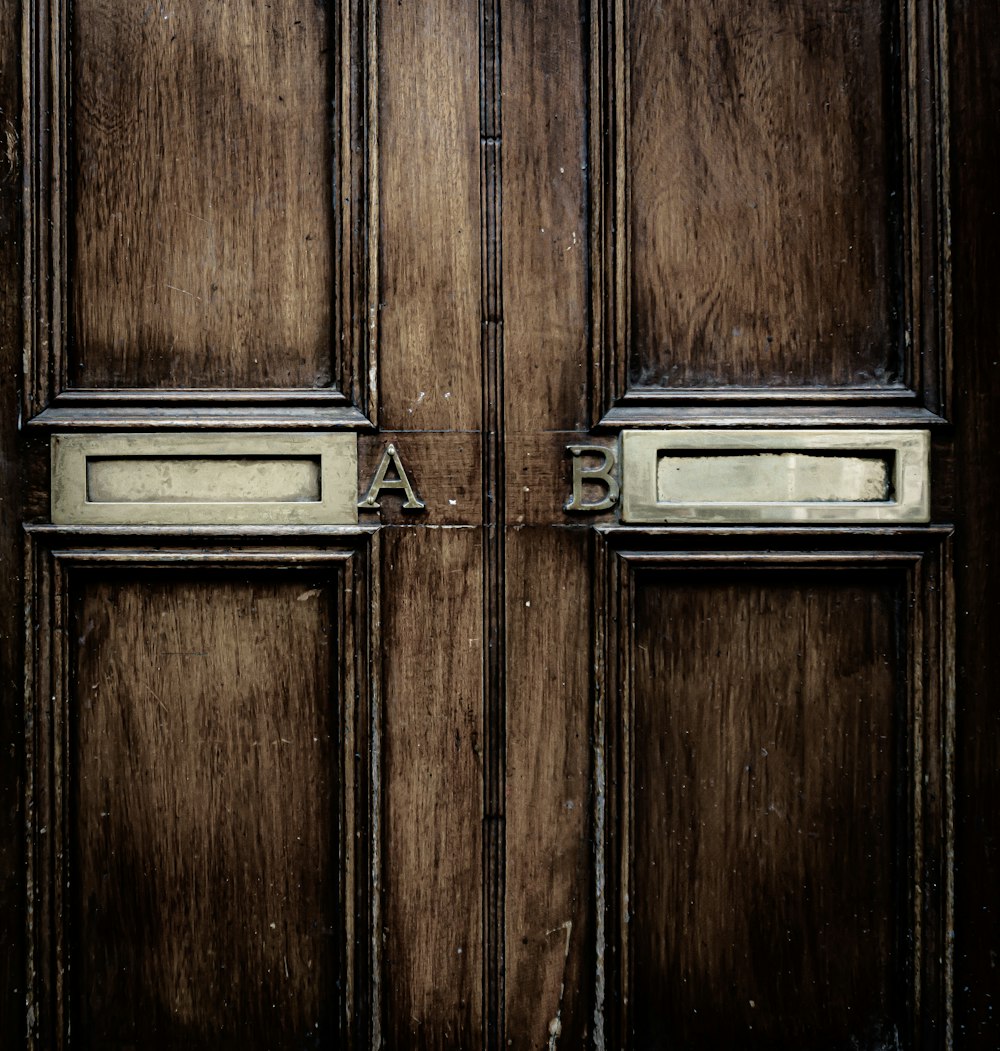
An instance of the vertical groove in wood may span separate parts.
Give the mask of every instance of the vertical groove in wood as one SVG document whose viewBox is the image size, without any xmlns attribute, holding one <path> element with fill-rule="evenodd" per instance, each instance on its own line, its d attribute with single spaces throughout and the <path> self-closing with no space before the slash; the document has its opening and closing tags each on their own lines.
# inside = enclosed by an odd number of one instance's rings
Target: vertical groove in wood
<svg viewBox="0 0 1000 1051">
<path fill-rule="evenodd" d="M 612 684 L 608 662 L 612 654 L 611 635 L 607 621 L 610 614 L 610 571 L 612 564 L 605 539 L 595 531 L 591 531 L 590 557 L 593 568 L 592 586 L 593 634 L 591 642 L 593 659 L 591 732 L 593 743 L 594 788 L 592 804 L 595 932 L 594 971 L 593 1041 L 595 1051 L 606 1051 L 607 935 L 608 854 L 610 841 L 607 808 L 608 775 L 607 758 L 608 699 Z"/>
<path fill-rule="evenodd" d="M 366 336 L 359 340 L 359 346 L 365 347 L 365 354 L 356 357 L 367 375 L 355 376 L 355 384 L 362 390 L 367 390 L 366 408 L 369 419 L 376 425 L 379 418 L 379 357 L 380 353 L 379 300 L 380 212 L 379 178 L 379 53 L 378 0 L 364 0 L 365 10 L 366 47 L 363 52 L 366 59 L 366 82 L 368 86 L 366 101 L 367 135 L 367 160 L 364 187 L 367 222 L 366 236 L 367 244 L 367 308 L 364 320 Z"/>
<path fill-rule="evenodd" d="M 70 741 L 70 723 L 71 689 L 69 660 L 70 618 L 65 573 L 59 564 L 52 567 L 52 699 L 52 788 L 53 802 L 49 832 L 53 861 L 53 944 L 55 1015 L 54 1019 L 59 1039 L 68 1047 L 71 1042 L 71 1016 L 68 1006 L 68 993 L 71 983 L 69 949 L 70 931 L 65 919 L 69 914 L 74 889 L 71 885 L 70 811 L 71 785 L 74 774 Z"/>
<path fill-rule="evenodd" d="M 339 0 L 332 12 L 331 38 L 339 43 L 339 79 L 336 84 L 334 173 L 336 233 L 335 297 L 339 307 L 335 333 L 343 350 L 339 363 L 339 389 L 375 423 L 378 410 L 378 265 L 380 249 L 378 198 L 378 85 L 378 0 Z"/>
<path fill-rule="evenodd" d="M 500 0 L 479 0 L 480 79 L 481 285 L 483 406 L 482 411 L 483 440 L 484 582 L 484 750 L 483 886 L 484 890 L 484 1047 L 493 1051 L 505 1049 L 504 937 L 505 933 L 506 745 L 505 502 L 504 357 L 502 269 L 502 49 Z"/>
<path fill-rule="evenodd" d="M 366 556 L 366 572 L 369 588 L 369 601 L 366 644 L 363 652 L 364 670 L 369 686 L 370 753 L 368 774 L 370 787 L 369 821 L 369 857 L 371 892 L 368 939 L 368 951 L 370 955 L 370 1028 L 369 1045 L 372 1051 L 379 1051 L 382 1047 L 382 911 L 381 907 L 382 877 L 382 748 L 383 658 L 381 603 L 383 564 L 380 533 L 372 536 Z"/>
<path fill-rule="evenodd" d="M 955 896 L 956 842 L 955 835 L 956 813 L 955 774 L 956 734 L 956 614 L 954 576 L 954 541 L 950 536 L 941 549 L 941 585 L 939 592 L 942 658 L 940 662 L 940 692 L 943 699 L 942 732 L 943 790 L 942 794 L 944 841 L 944 861 L 942 877 L 944 903 L 941 927 L 944 935 L 943 953 L 943 996 L 946 1005 L 944 1043 L 947 1048 L 955 1047 L 955 941 L 956 925 Z"/>
<path fill-rule="evenodd" d="M 24 577 L 25 585 L 24 626 L 25 646 L 24 675 L 24 793 L 22 818 L 25 828 L 26 847 L 25 852 L 25 996 L 27 1009 L 24 1034 L 28 1051 L 35 1051 L 38 1045 L 38 1015 L 32 1008 L 39 1004 L 37 934 L 40 919 L 38 891 L 40 878 L 36 838 L 32 833 L 37 821 L 38 807 L 37 771 L 43 766 L 39 760 L 37 699 L 40 695 L 39 668 L 34 644 L 41 634 L 36 625 L 40 615 L 39 592 L 42 581 L 38 565 L 38 551 L 30 535 L 24 537 Z"/>
</svg>

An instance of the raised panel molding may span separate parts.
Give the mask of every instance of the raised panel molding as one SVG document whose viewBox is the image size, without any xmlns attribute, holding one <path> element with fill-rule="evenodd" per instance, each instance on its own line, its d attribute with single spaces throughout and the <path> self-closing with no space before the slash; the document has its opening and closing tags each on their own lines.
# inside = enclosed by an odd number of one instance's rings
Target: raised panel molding
<svg viewBox="0 0 1000 1051">
<path fill-rule="evenodd" d="M 115 531 L 48 527 L 26 533 L 27 618 L 26 622 L 25 783 L 27 908 L 26 912 L 28 1048 L 50 1049 L 89 1045 L 86 1033 L 73 1033 L 74 1001 L 87 977 L 75 956 L 74 851 L 79 822 L 74 751 L 78 705 L 85 702 L 74 672 L 72 610 L 82 582 L 153 579 L 169 585 L 183 570 L 212 574 L 219 584 L 281 581 L 281 587 L 293 587 L 296 574 L 306 584 L 325 584 L 331 601 L 328 660 L 336 706 L 330 717 L 333 746 L 330 786 L 334 819 L 332 830 L 338 900 L 334 904 L 336 981 L 323 995 L 335 1003 L 336 1033 L 345 1047 L 381 1046 L 381 734 L 379 546 L 377 531 L 345 528 L 326 538 L 280 536 L 246 538 L 239 546 L 218 546 L 210 531 L 186 539 L 159 531 L 157 546 Z"/>
<path fill-rule="evenodd" d="M 98 409 L 103 422 L 120 413 L 119 427 L 143 426 L 161 406 L 208 424 L 216 402 L 231 413 L 252 405 L 286 415 L 312 411 L 306 426 L 365 427 L 377 418 L 378 400 L 378 96 L 377 6 L 373 0 L 346 0 L 333 6 L 329 14 L 331 154 L 328 160 L 335 204 L 331 231 L 330 385 L 313 387 L 253 385 L 234 387 L 84 387 L 72 385 L 74 353 L 70 317 L 74 178 L 70 146 L 73 134 L 71 88 L 74 72 L 71 55 L 72 13 L 67 0 L 37 0 L 23 5 L 23 104 L 21 124 L 24 164 L 23 218 L 24 276 L 23 419 L 36 425 L 87 426 L 87 415 Z"/>
<path fill-rule="evenodd" d="M 886 128 L 884 169 L 889 186 L 869 188 L 872 195 L 895 201 L 887 214 L 885 287 L 865 291 L 885 300 L 894 331 L 884 352 L 892 365 L 885 376 L 856 385 L 835 382 L 812 386 L 736 381 L 702 386 L 679 382 L 677 386 L 633 381 L 629 361 L 637 352 L 632 295 L 635 251 L 631 242 L 633 163 L 630 159 L 630 69 L 635 70 L 635 56 L 630 53 L 630 3 L 626 0 L 600 0 L 590 21 L 589 126 L 591 385 L 593 422 L 611 426 L 664 426 L 669 420 L 668 408 L 694 404 L 725 406 L 790 403 L 817 408 L 867 406 L 870 411 L 948 414 L 951 341 L 950 213 L 949 208 L 947 18 L 944 0 L 903 0 L 886 6 L 888 27 L 879 46 L 884 75 L 885 110 L 893 123 Z M 717 229 L 709 224 L 702 226 L 704 239 L 721 241 L 752 236 L 746 229 Z M 832 345 L 845 362 L 857 349 L 834 341 Z M 845 87 L 860 93 L 871 89 L 845 76 Z M 781 7 L 758 12 L 758 20 L 780 17 Z M 795 326 L 801 319 L 787 316 L 782 321 Z M 670 202 L 679 210 L 691 202 Z M 724 301 L 724 287 L 714 290 Z"/>
<path fill-rule="evenodd" d="M 594 861 L 592 890 L 595 904 L 594 987 L 594 1047 L 638 1047 L 633 940 L 637 937 L 634 863 L 638 831 L 635 827 L 635 751 L 648 737 L 636 740 L 636 589 L 638 574 L 652 571 L 664 580 L 707 581 L 745 580 L 749 572 L 762 588 L 782 579 L 785 587 L 808 587 L 809 580 L 850 581 L 856 590 L 888 588 L 889 633 L 895 640 L 896 685 L 888 717 L 892 728 L 888 759 L 894 771 L 888 796 L 891 862 L 886 889 L 894 914 L 887 920 L 901 973 L 884 975 L 897 991 L 895 1024 L 903 1046 L 924 1051 L 951 1047 L 953 1010 L 954 778 L 955 671 L 952 656 L 954 621 L 949 527 L 856 530 L 809 528 L 774 531 L 736 527 L 697 530 L 608 526 L 595 529 L 594 785 Z M 664 622 L 664 645 L 691 645 L 690 630 L 675 639 Z M 771 915 L 762 901 L 757 927 L 766 930 Z M 704 675 L 710 678 L 713 656 L 704 654 Z M 819 638 L 824 626 L 813 623 L 811 638 Z"/>
</svg>

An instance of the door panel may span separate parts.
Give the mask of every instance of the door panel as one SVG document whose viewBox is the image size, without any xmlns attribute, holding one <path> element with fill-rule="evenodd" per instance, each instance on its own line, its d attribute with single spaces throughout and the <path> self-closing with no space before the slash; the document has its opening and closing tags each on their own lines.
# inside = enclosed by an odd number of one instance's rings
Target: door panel
<svg viewBox="0 0 1000 1051">
<path fill-rule="evenodd" d="M 133 8 L 98 0 L 73 5 L 69 171 L 72 175 L 70 378 L 78 387 L 325 387 L 331 383 L 333 237 L 330 96 L 336 36 L 322 6 L 231 4 L 175 8 L 165 4 Z"/>
<path fill-rule="evenodd" d="M 30 1038 L 38 1047 L 237 1046 L 264 1038 L 267 1046 L 321 1046 L 335 1039 L 369 1041 L 375 885 L 375 763 L 381 732 L 369 659 L 379 613 L 370 560 L 378 545 L 351 538 L 337 549 L 241 550 L 160 541 L 142 548 L 131 542 L 97 545 L 80 529 L 77 549 L 59 549 L 68 528 L 33 531 L 28 547 L 30 628 L 25 751 L 28 824 L 25 936 Z"/>
<path fill-rule="evenodd" d="M 976 291 L 993 280 L 987 164 L 992 94 L 979 95 L 991 16 L 939 0 L 829 4 L 691 2 L 381 2 L 125 6 L 0 2 L 0 105 L 8 149 L 0 159 L 0 251 L 0 383 L 4 478 L 0 493 L 0 649 L 11 698 L 0 711 L 7 761 L 0 765 L 0 903 L 17 922 L 0 928 L 0 1044 L 38 1049 L 86 1047 L 655 1048 L 994 1048 L 991 810 L 990 619 L 996 525 L 989 449 L 993 332 Z M 628 431 L 793 431 L 813 459 L 851 432 L 931 434 L 931 523 L 633 525 L 621 512 L 635 480 L 619 463 Z M 50 446 L 80 433 L 97 448 L 140 433 L 146 443 L 197 435 L 199 486 L 234 434 L 335 432 L 357 454 L 358 520 L 263 524 L 227 518 L 97 525 L 52 524 Z M 951 182 L 963 163 L 978 193 L 960 204 Z M 226 496 L 241 495 L 231 459 Z M 954 203 L 964 237 L 949 234 Z"/>
<path fill-rule="evenodd" d="M 948 530 L 913 530 L 885 541 L 885 551 L 864 550 L 865 538 L 817 530 L 753 537 L 674 531 L 672 539 L 620 527 L 607 533 L 605 701 L 597 705 L 597 794 L 595 894 L 607 928 L 598 934 L 596 965 L 609 984 L 604 1006 L 613 1040 L 628 1047 L 933 1047 L 949 1045 L 953 887 L 950 804 L 954 684 L 949 675 L 953 616 Z"/>
<path fill-rule="evenodd" d="M 694 1 L 678 4 L 630 3 L 623 27 L 627 69 L 617 115 L 625 118 L 630 285 L 629 381 L 630 387 L 743 385 L 882 386 L 898 380 L 893 230 L 901 200 L 892 174 L 897 135 L 888 70 L 893 52 L 891 15 L 882 3 L 785 5 Z"/>
<path fill-rule="evenodd" d="M 629 925 L 636 1036 L 640 1047 L 741 1045 L 798 1048 L 893 1043 L 900 1026 L 898 978 L 905 971 L 894 941 L 898 926 L 893 889 L 894 807 L 906 771 L 897 767 L 895 721 L 905 654 L 897 652 L 898 579 L 867 581 L 775 573 L 637 574 L 634 586 L 634 697 L 629 736 L 631 797 Z"/>
<path fill-rule="evenodd" d="M 262 1039 L 269 1047 L 304 1046 L 329 1040 L 336 1031 L 336 1006 L 326 991 L 342 981 L 337 826 L 339 710 L 336 687 L 337 637 L 331 581 L 297 578 L 189 578 L 159 575 L 80 579 L 72 594 L 69 755 L 72 831 L 74 1022 L 94 1048 L 163 1040 L 196 1045 L 206 1018 L 214 1017 L 219 1047 Z"/>
</svg>

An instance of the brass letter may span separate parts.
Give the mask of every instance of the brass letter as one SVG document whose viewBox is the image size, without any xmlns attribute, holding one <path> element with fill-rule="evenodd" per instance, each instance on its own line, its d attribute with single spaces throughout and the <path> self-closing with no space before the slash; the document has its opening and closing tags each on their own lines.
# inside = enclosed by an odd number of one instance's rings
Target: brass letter
<svg viewBox="0 0 1000 1051">
<path fill-rule="evenodd" d="M 382 490 L 402 490 L 407 498 L 402 507 L 409 510 L 422 510 L 426 506 L 417 496 L 402 464 L 394 444 L 390 443 L 387 447 L 375 474 L 368 492 L 358 506 L 363 509 L 380 510 L 378 498 Z M 394 468 L 397 477 L 385 479 L 390 465 Z"/>
<path fill-rule="evenodd" d="M 620 494 L 619 482 L 614 474 L 616 466 L 616 453 L 613 447 L 589 445 L 573 445 L 566 447 L 573 457 L 573 486 L 572 497 L 564 506 L 565 511 L 594 512 L 608 510 L 616 504 Z M 584 502 L 584 482 L 592 482 L 604 485 L 607 491 L 604 497 L 595 502 Z M 587 467 L 579 457 L 584 454 L 603 457 L 601 467 Z"/>
</svg>

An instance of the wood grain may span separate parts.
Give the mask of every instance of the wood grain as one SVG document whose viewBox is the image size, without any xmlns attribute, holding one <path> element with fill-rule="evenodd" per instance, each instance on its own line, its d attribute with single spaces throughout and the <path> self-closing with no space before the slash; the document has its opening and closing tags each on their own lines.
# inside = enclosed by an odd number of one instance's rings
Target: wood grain
<svg viewBox="0 0 1000 1051">
<path fill-rule="evenodd" d="M 380 208 L 383 254 L 380 263 L 380 338 L 381 426 L 387 429 L 475 429 L 480 426 L 482 399 L 480 284 L 480 217 L 478 31 L 475 5 L 444 2 L 402 3 L 386 0 L 380 4 Z"/>
<path fill-rule="evenodd" d="M 382 583 L 383 627 L 384 885 L 383 932 L 385 1011 L 383 1038 L 390 1049 L 481 1048 L 483 1040 L 481 823 L 483 819 L 482 743 L 483 723 L 483 644 L 482 543 L 479 529 L 389 527 L 383 537 Z"/>
<path fill-rule="evenodd" d="M 899 592 L 891 580 L 775 574 L 640 575 L 636 583 L 634 631 L 634 699 L 630 919 L 635 1047 L 813 1048 L 893 1046 L 904 1034 L 899 984 L 905 965 L 898 944 L 902 888 L 894 886 L 895 802 L 903 773 L 898 767 L 896 611 Z"/>
<path fill-rule="evenodd" d="M 337 738 L 330 589 L 313 580 L 118 576 L 111 575 L 82 586 L 76 600 L 74 783 L 75 1026 L 82 1047 L 175 1046 L 215 1048 L 319 1046 L 337 1033 L 337 986 L 340 969 L 337 857 Z"/>
<path fill-rule="evenodd" d="M 505 143 L 503 285 L 508 308 L 504 321 L 505 359 L 505 419 L 508 435 L 533 434 L 540 430 L 586 428 L 588 406 L 586 181 L 583 33 L 569 31 L 578 15 L 578 5 L 561 0 L 540 5 L 517 5 L 504 13 L 503 67 L 505 84 L 519 87 L 504 92 L 503 133 Z"/>
<path fill-rule="evenodd" d="M 509 530 L 507 542 L 507 946 L 507 1032 L 515 1047 L 543 1048 L 554 1034 L 566 1047 L 585 1047 L 592 1017 L 592 902 L 590 882 L 591 774 L 590 692 L 592 612 L 590 606 L 590 537 L 584 532 L 540 528 Z"/>
<path fill-rule="evenodd" d="M 591 749 L 590 744 L 590 538 L 585 530 L 545 528 L 572 521 L 561 509 L 571 491 L 565 445 L 577 441 L 588 420 L 588 364 L 585 73 L 578 3 L 561 1 L 503 6 L 503 137 L 504 441 L 506 764 L 505 1036 L 508 1046 L 520 1048 L 585 1047 L 592 1028 L 592 902 L 590 890 Z"/>
<path fill-rule="evenodd" d="M 631 286 L 629 386 L 886 385 L 899 378 L 893 316 L 893 249 L 889 209 L 898 196 L 889 161 L 894 117 L 885 86 L 890 8 L 880 0 L 851 4 L 683 0 L 671 5 L 636 0 L 628 5 L 628 39 L 632 64 L 629 86 L 627 152 Z"/>
<path fill-rule="evenodd" d="M 127 6 L 115 0 L 81 0 L 73 6 L 73 89 L 71 170 L 74 174 L 71 277 L 71 383 L 85 387 L 320 387 L 331 383 L 333 275 L 329 28 L 324 6 L 288 2 Z"/>
<path fill-rule="evenodd" d="M 468 525 L 479 522 L 482 516 L 482 440 L 479 434 L 457 432 L 380 432 L 376 435 L 359 436 L 359 492 L 366 493 L 389 443 L 393 444 L 418 497 L 427 504 L 425 510 L 418 512 L 401 507 L 406 498 L 404 492 L 388 490 L 382 496 L 380 509 L 371 519 L 387 524 Z"/>
</svg>

